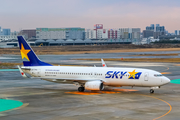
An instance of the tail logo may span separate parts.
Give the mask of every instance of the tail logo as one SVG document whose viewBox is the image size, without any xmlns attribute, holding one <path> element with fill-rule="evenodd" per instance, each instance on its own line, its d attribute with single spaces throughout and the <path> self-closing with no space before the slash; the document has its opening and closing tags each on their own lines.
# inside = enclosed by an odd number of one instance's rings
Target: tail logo
<svg viewBox="0 0 180 120">
<path fill-rule="evenodd" d="M 32 50 L 27 49 L 26 50 L 21 42 L 21 48 L 20 52 L 21 52 L 22 59 L 26 58 L 29 62 L 30 61 L 28 55 L 27 54 Z"/>
</svg>

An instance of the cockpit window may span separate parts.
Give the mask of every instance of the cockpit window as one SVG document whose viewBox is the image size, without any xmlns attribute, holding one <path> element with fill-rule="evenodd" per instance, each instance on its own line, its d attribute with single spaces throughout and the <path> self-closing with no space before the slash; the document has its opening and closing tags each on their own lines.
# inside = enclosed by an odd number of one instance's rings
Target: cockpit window
<svg viewBox="0 0 180 120">
<path fill-rule="evenodd" d="M 155 77 L 160 77 L 164 75 L 161 74 L 154 74 Z"/>
</svg>

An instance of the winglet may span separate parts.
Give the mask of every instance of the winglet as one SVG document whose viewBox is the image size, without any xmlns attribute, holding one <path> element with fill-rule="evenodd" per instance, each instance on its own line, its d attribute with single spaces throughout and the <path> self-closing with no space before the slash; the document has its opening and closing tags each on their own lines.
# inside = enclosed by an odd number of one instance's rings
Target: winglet
<svg viewBox="0 0 180 120">
<path fill-rule="evenodd" d="M 104 61 L 105 60 L 101 59 L 102 65 L 102 67 L 107 67 L 107 66 Z"/>
<path fill-rule="evenodd" d="M 27 77 L 19 65 L 17 66 L 22 76 L 27 78 Z"/>
</svg>

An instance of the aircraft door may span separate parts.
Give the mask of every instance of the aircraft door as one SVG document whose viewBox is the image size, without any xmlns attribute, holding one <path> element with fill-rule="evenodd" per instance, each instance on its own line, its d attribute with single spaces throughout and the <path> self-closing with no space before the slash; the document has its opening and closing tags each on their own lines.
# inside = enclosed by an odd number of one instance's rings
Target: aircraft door
<svg viewBox="0 0 180 120">
<path fill-rule="evenodd" d="M 37 77 L 41 77 L 41 69 L 37 69 Z"/>
<path fill-rule="evenodd" d="M 148 81 L 149 75 L 148 73 L 145 73 L 144 77 L 144 81 Z"/>
</svg>

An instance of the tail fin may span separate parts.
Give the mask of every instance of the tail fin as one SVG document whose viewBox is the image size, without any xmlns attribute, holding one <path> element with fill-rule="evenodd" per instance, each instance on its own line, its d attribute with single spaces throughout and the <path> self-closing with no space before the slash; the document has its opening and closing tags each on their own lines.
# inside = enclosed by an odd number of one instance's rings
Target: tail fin
<svg viewBox="0 0 180 120">
<path fill-rule="evenodd" d="M 40 60 L 39 59 L 31 48 L 22 36 L 18 36 L 18 40 L 21 54 L 24 66 L 51 66 L 53 65 L 43 62 Z"/>
</svg>

